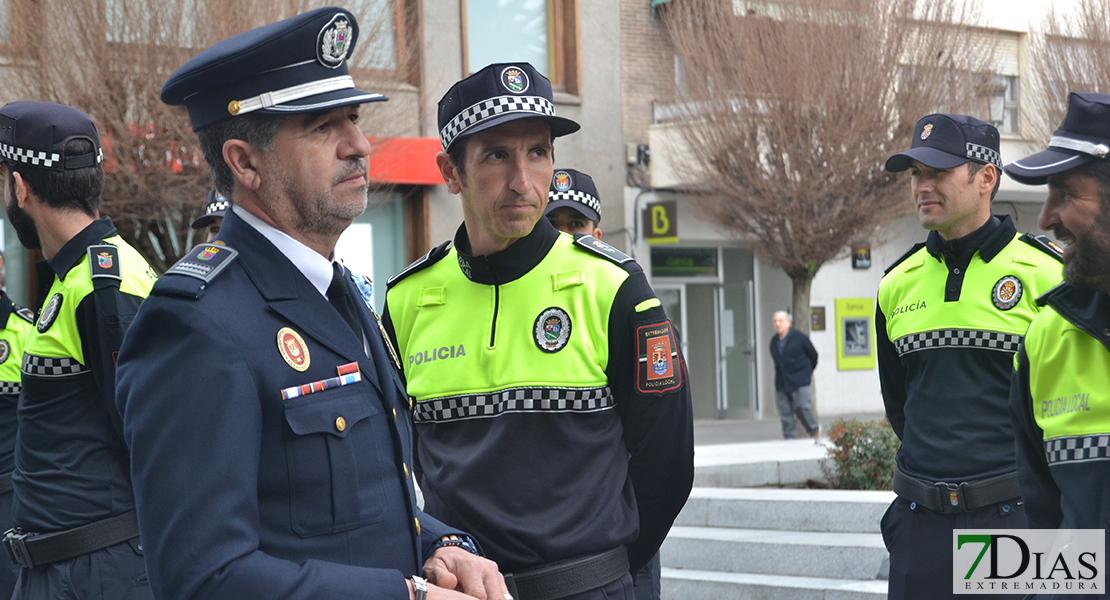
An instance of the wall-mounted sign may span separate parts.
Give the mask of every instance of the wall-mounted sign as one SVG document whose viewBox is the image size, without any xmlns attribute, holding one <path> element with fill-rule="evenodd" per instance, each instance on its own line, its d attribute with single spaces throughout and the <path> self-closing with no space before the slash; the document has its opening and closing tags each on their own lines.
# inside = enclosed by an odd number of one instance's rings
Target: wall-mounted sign
<svg viewBox="0 0 1110 600">
<path fill-rule="evenodd" d="M 875 357 L 873 326 L 874 298 L 836 299 L 837 347 L 837 369 L 842 370 L 865 370 L 874 369 L 876 364 Z"/>
<path fill-rule="evenodd" d="M 811 331 L 826 331 L 826 308 L 823 306 L 812 306 L 810 315 L 811 319 L 810 327 Z"/>
<path fill-rule="evenodd" d="M 852 253 L 851 260 L 853 269 L 868 269 L 871 265 L 871 250 L 869 244 L 854 244 L 852 248 Z"/>
<path fill-rule="evenodd" d="M 668 247 L 666 248 L 651 248 L 652 277 L 718 278 L 718 248 L 690 248 Z"/>
<path fill-rule="evenodd" d="M 643 214 L 645 237 L 649 244 L 677 243 L 679 241 L 677 227 L 678 220 L 677 207 L 677 202 L 673 200 L 648 204 Z"/>
</svg>

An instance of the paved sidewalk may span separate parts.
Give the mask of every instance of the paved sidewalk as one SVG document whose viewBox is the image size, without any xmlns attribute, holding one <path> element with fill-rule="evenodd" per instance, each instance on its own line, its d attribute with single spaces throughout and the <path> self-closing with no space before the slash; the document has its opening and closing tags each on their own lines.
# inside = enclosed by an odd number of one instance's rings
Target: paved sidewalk
<svg viewBox="0 0 1110 600">
<path fill-rule="evenodd" d="M 701 446 L 782 440 L 781 425 L 778 418 L 761 420 L 696 420 L 694 424 L 695 446 Z M 883 413 L 870 413 L 866 414 L 842 415 L 817 418 L 823 430 L 827 430 L 829 424 L 838 419 L 854 419 L 862 421 L 873 421 L 885 418 Z"/>
</svg>

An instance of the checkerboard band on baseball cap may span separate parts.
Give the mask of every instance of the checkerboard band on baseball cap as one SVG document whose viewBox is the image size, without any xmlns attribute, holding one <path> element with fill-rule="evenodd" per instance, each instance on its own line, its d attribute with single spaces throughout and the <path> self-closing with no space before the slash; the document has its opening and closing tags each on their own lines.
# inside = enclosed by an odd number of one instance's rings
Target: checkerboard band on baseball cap
<svg viewBox="0 0 1110 600">
<path fill-rule="evenodd" d="M 549 190 L 549 199 L 545 214 L 549 214 L 555 209 L 566 206 L 572 208 L 597 224 L 601 219 L 600 213 L 601 205 L 596 187 L 590 176 L 572 169 L 555 169 Z"/>
<path fill-rule="evenodd" d="M 230 208 L 231 204 L 229 200 L 213 187 L 208 193 L 205 210 L 205 214 L 194 220 L 191 225 L 191 229 L 201 229 L 206 227 L 217 218 L 222 218 L 225 214 L 226 210 Z"/>
<path fill-rule="evenodd" d="M 581 125 L 573 121 L 556 115 L 550 81 L 527 62 L 492 64 L 453 85 L 439 102 L 438 123 L 442 147 L 446 152 L 457 139 L 514 120 L 526 118 L 541 118 L 549 123 L 554 137 L 577 132 Z"/>
<path fill-rule="evenodd" d="M 93 166 L 104 161 L 99 131 L 88 114 L 72 107 L 40 101 L 18 101 L 9 103 L 0 108 L 0 163 L 6 162 L 56 171 L 63 171 Z M 64 151 L 65 144 L 72 139 L 86 139 L 92 144 L 93 150 L 86 154 L 65 156 Z"/>
<path fill-rule="evenodd" d="M 343 106 L 387 100 L 382 94 L 356 90 L 346 62 L 356 46 L 359 31 L 356 17 L 345 9 L 331 7 L 317 9 L 231 37 L 205 50 L 178 69 L 166 82 L 161 93 L 162 101 L 170 105 L 183 105 L 187 107 L 194 131 L 236 116 L 253 112 L 276 115 L 324 111 Z"/>
<path fill-rule="evenodd" d="M 1050 139 L 1047 149 L 1013 162 L 1005 167 L 1006 174 L 1017 182 L 1028 185 L 1044 185 L 1049 177 L 1078 167 L 1096 159 L 1106 159 L 1110 152 L 1110 95 L 1072 92 L 1068 97 L 1068 109 L 1063 122 Z"/>
<path fill-rule="evenodd" d="M 913 160 L 933 169 L 946 169 L 955 167 L 969 161 L 992 165 L 1002 170 L 1002 163 L 999 149 L 1000 139 L 997 128 L 990 124 L 966 115 L 946 114 L 930 114 L 921 119 L 916 123 L 910 150 L 890 156 L 884 165 L 887 172 L 900 172 L 910 169 Z"/>
</svg>

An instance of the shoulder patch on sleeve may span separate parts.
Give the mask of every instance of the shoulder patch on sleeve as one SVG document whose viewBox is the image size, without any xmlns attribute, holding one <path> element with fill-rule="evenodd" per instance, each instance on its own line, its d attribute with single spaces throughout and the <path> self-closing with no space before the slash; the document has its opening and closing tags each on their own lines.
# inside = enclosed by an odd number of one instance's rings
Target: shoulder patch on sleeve
<svg viewBox="0 0 1110 600">
<path fill-rule="evenodd" d="M 885 275 L 891 272 L 891 271 L 926 245 L 923 241 L 919 243 L 915 244 L 903 255 L 891 264 L 884 272 Z"/>
<path fill-rule="evenodd" d="M 13 312 L 23 319 L 29 323 L 34 324 L 35 320 L 34 313 L 30 309 L 17 305 L 13 304 L 14 309 Z"/>
<path fill-rule="evenodd" d="M 174 295 L 199 299 L 200 291 L 231 263 L 239 253 L 234 248 L 219 244 L 202 244 L 195 247 L 162 275 L 155 284 L 152 293 L 160 295 Z"/>
<path fill-rule="evenodd" d="M 101 245 L 95 245 L 87 247 L 87 252 L 90 264 L 91 278 L 95 281 L 99 279 L 110 279 L 122 283 L 122 279 L 118 248 L 113 245 L 107 244 Z"/>
<path fill-rule="evenodd" d="M 439 261 L 448 254 L 452 240 L 449 240 L 433 248 L 422 257 L 415 261 L 403 270 L 387 280 L 387 290 L 408 276 L 432 265 Z"/>
<path fill-rule="evenodd" d="M 584 234 L 575 234 L 575 245 L 580 247 L 605 258 L 619 265 L 624 265 L 634 259 L 608 244 L 590 235 Z"/>
<path fill-rule="evenodd" d="M 1023 242 L 1040 250 L 1053 257 L 1058 261 L 1063 262 L 1063 250 L 1046 236 L 1042 235 L 1035 236 L 1025 232 L 1020 238 Z"/>
<path fill-rule="evenodd" d="M 638 392 L 642 394 L 660 394 L 672 391 L 682 386 L 682 370 L 679 361 L 679 349 L 670 321 L 655 324 L 639 326 L 636 331 L 637 357 L 638 357 L 636 383 Z"/>
</svg>

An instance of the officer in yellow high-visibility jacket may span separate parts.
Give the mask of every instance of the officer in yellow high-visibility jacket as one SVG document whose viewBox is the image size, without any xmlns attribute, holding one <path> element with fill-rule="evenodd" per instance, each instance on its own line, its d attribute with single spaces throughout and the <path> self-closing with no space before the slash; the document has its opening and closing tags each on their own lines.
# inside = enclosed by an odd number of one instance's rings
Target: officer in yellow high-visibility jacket
<svg viewBox="0 0 1110 600">
<path fill-rule="evenodd" d="M 889 595 L 892 600 L 952 598 L 952 533 L 954 529 L 1023 528 L 1026 524 L 1019 497 L 1012 432 L 1007 407 L 1012 358 L 1027 326 L 1039 310 L 1033 299 L 1060 281 L 1060 260 L 1046 241 L 1018 233 L 1009 216 L 992 216 L 991 201 L 997 190 L 1001 166 L 998 130 L 989 124 L 964 115 L 931 114 L 916 124 L 911 149 L 887 159 L 887 171 L 910 171 L 913 198 L 921 224 L 930 231 L 927 241 L 917 245 L 887 270 L 880 284 L 876 320 L 879 372 L 887 415 L 901 441 L 893 487 L 898 496 L 882 519 L 882 532 L 890 554 Z"/>
<path fill-rule="evenodd" d="M 1110 94 L 1071 93 L 1066 118 L 1050 140 L 1048 149 L 1005 166 L 1005 173 L 1022 184 L 1048 186 L 1050 192 L 1037 224 L 1066 245 L 1063 254 L 1065 283 L 1038 299 L 1045 308 L 1030 326 L 1016 358 L 1010 408 L 1017 435 L 1017 465 L 1023 498 L 1031 527 L 1058 529 L 1105 529 L 1110 542 L 1110 328 L 1110 159 Z"/>
</svg>

